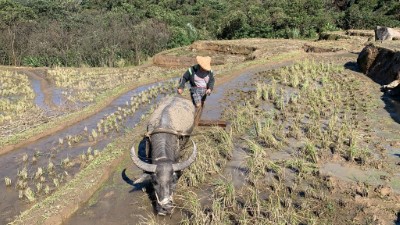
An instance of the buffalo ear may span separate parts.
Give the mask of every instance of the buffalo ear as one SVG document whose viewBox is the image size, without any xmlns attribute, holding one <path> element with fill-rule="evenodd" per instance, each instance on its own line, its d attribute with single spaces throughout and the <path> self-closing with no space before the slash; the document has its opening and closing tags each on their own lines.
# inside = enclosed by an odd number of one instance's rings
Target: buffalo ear
<svg viewBox="0 0 400 225">
<path fill-rule="evenodd" d="M 144 174 L 139 178 L 134 181 L 134 184 L 137 184 L 145 182 L 150 180 L 151 179 L 151 175 L 146 173 Z"/>
</svg>

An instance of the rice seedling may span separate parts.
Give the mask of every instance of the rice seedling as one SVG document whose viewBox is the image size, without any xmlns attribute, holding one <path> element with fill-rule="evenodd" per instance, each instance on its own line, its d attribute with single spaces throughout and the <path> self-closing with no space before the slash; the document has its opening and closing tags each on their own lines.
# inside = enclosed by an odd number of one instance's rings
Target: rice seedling
<svg viewBox="0 0 400 225">
<path fill-rule="evenodd" d="M 19 190 L 18 194 L 18 198 L 21 199 L 24 197 L 24 191 L 23 190 Z"/>
<path fill-rule="evenodd" d="M 40 167 L 39 166 L 36 173 L 35 172 L 35 177 L 33 178 L 38 179 L 43 175 L 43 169 Z"/>
<path fill-rule="evenodd" d="M 139 225 L 165 225 L 165 223 L 160 223 L 156 218 L 153 214 L 150 214 L 145 217 L 145 216 L 140 215 L 140 218 L 138 222 Z"/>
<path fill-rule="evenodd" d="M 86 162 L 87 158 L 86 154 L 84 153 L 83 152 L 80 156 L 81 161 L 82 163 Z"/>
<path fill-rule="evenodd" d="M 22 159 L 23 162 L 27 162 L 28 158 L 28 157 L 27 153 L 24 153 Z"/>
<path fill-rule="evenodd" d="M 191 213 L 182 219 L 181 223 L 185 225 L 194 224 L 205 224 L 209 221 L 209 217 L 203 213 L 203 210 L 197 194 L 191 190 L 185 190 L 180 192 L 179 191 L 178 199 L 179 197 L 178 201 L 182 201 L 183 207 L 184 209 L 189 210 L 187 211 Z"/>
<path fill-rule="evenodd" d="M 255 129 L 259 131 L 257 131 L 257 136 L 261 139 L 266 147 L 276 148 L 277 149 L 281 147 L 281 143 L 277 140 L 273 133 L 273 130 L 270 123 L 266 122 L 264 123 L 257 123 L 257 128 Z"/>
<path fill-rule="evenodd" d="M 94 156 L 92 155 L 88 155 L 87 160 L 89 162 L 93 160 L 94 158 Z"/>
<path fill-rule="evenodd" d="M 102 130 L 101 128 L 101 124 L 98 123 L 97 126 L 97 130 L 100 134 Z M 93 136 L 93 131 L 92 134 Z"/>
<path fill-rule="evenodd" d="M 317 151 L 315 146 L 312 142 L 308 141 L 305 145 L 303 149 L 303 153 L 306 159 L 314 163 L 317 163 L 318 161 L 318 156 Z"/>
<path fill-rule="evenodd" d="M 59 143 L 61 146 L 64 142 L 64 139 L 60 137 L 59 139 Z"/>
<path fill-rule="evenodd" d="M 28 178 L 28 172 L 26 167 L 25 167 L 20 171 L 18 171 L 17 175 L 20 179 L 25 180 Z"/>
<path fill-rule="evenodd" d="M 92 149 L 90 146 L 87 150 L 86 155 L 91 155 L 92 153 Z"/>
<path fill-rule="evenodd" d="M 47 165 L 47 170 L 49 173 L 54 171 L 54 165 L 49 159 L 48 167 Z"/>
<path fill-rule="evenodd" d="M 215 199 L 222 203 L 222 207 L 234 207 L 236 203 L 236 196 L 235 189 L 232 183 L 219 179 L 218 180 L 214 182 L 214 186 L 213 193 Z"/>
<path fill-rule="evenodd" d="M 24 195 L 28 200 L 30 202 L 34 202 L 36 200 L 34 192 L 32 191 L 30 187 L 27 187 L 25 191 L 24 190 Z"/>
<path fill-rule="evenodd" d="M 31 158 L 32 164 L 35 164 L 37 161 L 37 157 L 36 156 L 32 156 L 32 160 Z"/>
<path fill-rule="evenodd" d="M 289 76 L 289 83 L 291 87 L 296 88 L 299 86 L 300 82 L 299 75 L 298 77 L 297 73 L 291 73 Z"/>
<path fill-rule="evenodd" d="M 26 181 L 19 179 L 16 184 L 16 188 L 19 189 L 25 189 L 27 186 L 27 181 Z"/>
<path fill-rule="evenodd" d="M 304 160 L 304 159 L 297 158 L 295 159 L 285 160 L 285 162 L 284 162 L 286 167 L 294 171 L 300 176 L 308 174 L 311 174 L 315 172 L 317 168 L 316 167 L 315 163 L 311 163 Z"/>
<path fill-rule="evenodd" d="M 92 129 L 91 133 L 94 141 L 95 140 L 96 140 L 98 136 L 97 132 L 95 131 L 97 130 Z"/>
<path fill-rule="evenodd" d="M 50 193 L 50 189 L 49 185 L 46 185 L 44 189 L 44 192 L 46 195 Z"/>
<path fill-rule="evenodd" d="M 38 194 L 39 193 L 42 191 L 43 187 L 42 182 L 41 184 L 40 182 L 36 184 L 36 188 Z"/>
<path fill-rule="evenodd" d="M 8 187 L 12 185 L 12 182 L 10 178 L 9 177 L 5 177 L 4 179 L 6 187 Z"/>
<path fill-rule="evenodd" d="M 60 181 L 56 178 L 54 178 L 53 181 L 53 183 L 56 188 L 59 187 L 60 183 Z"/>
<path fill-rule="evenodd" d="M 69 157 L 67 157 L 61 161 L 61 165 L 66 168 L 71 166 L 71 162 Z"/>
</svg>

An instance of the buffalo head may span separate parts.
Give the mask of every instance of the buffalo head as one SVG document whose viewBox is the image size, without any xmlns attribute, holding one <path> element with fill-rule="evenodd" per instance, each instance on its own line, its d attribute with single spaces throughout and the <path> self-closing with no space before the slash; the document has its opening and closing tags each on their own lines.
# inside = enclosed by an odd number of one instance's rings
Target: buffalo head
<svg viewBox="0 0 400 225">
<path fill-rule="evenodd" d="M 193 147 L 193 152 L 189 158 L 185 161 L 176 163 L 166 157 L 163 157 L 156 160 L 151 164 L 144 162 L 138 158 L 134 147 L 131 148 L 131 158 L 136 165 L 137 166 L 148 173 L 143 176 L 138 181 L 134 182 L 137 183 L 150 178 L 154 189 L 155 195 L 157 201 L 156 210 L 159 215 L 163 215 L 170 214 L 173 208 L 173 193 L 179 177 L 178 174 L 179 172 L 188 167 L 195 161 L 197 152 L 196 145 L 192 139 Z"/>
</svg>

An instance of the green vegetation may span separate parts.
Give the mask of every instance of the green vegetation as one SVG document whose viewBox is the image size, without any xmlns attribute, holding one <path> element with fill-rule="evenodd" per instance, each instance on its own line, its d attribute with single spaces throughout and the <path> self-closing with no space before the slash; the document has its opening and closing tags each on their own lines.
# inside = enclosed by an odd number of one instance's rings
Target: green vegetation
<svg viewBox="0 0 400 225">
<path fill-rule="evenodd" d="M 233 39 L 251 37 L 276 38 L 315 38 L 320 32 L 340 29 L 359 28 L 371 29 L 378 25 L 391 26 L 400 26 L 399 13 L 400 3 L 395 0 L 357 0 L 331 1 L 309 0 L 282 1 L 276 0 L 269 1 L 185 0 L 107 0 L 101 1 L 93 0 L 73 1 L 51 0 L 0 0 L 0 64 L 7 65 L 50 66 L 104 66 L 117 67 L 138 64 L 164 49 L 187 45 L 198 39 Z"/>
</svg>

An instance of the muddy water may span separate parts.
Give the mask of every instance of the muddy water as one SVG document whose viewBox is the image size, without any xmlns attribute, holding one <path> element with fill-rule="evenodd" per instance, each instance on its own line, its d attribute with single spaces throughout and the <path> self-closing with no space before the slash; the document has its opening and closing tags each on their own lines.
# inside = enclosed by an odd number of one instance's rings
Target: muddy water
<svg viewBox="0 0 400 225">
<path fill-rule="evenodd" d="M 91 199 L 91 200 L 79 209 L 76 214 L 69 219 L 65 224 L 93 224 L 97 223 L 102 224 L 147 224 L 151 222 L 154 224 L 176 224 L 180 221 L 181 213 L 178 209 L 171 217 L 154 217 L 154 213 L 149 199 L 146 193 L 141 191 L 142 186 L 133 186 L 130 184 L 134 178 L 138 178 L 142 172 L 127 159 L 108 181 L 104 185 Z M 207 100 L 202 119 L 220 119 L 223 114 L 223 107 L 226 99 L 236 100 L 230 96 L 227 96 L 228 90 L 240 88 L 238 89 L 249 88 L 244 84 L 258 72 L 281 67 L 291 63 L 285 63 L 272 66 L 267 66 L 245 72 L 240 76 L 228 83 L 218 86 L 213 93 Z M 368 172 L 357 169 L 349 169 L 339 164 L 327 164 L 321 171 L 328 173 L 348 181 L 360 180 L 373 183 L 381 183 L 380 177 L 388 174 L 382 174 L 377 171 L 371 176 Z M 244 159 L 245 152 L 241 151 L 241 148 L 237 148 L 234 152 L 232 161 L 228 163 L 225 173 L 229 179 L 231 176 L 233 184 L 237 187 L 242 185 L 245 178 L 245 171 L 244 167 L 245 163 Z M 270 157 L 280 158 L 289 156 L 286 155 L 279 154 Z M 123 172 L 126 168 L 126 173 Z M 148 218 L 151 218 L 150 222 Z"/>
<path fill-rule="evenodd" d="M 35 91 L 35 97 L 34 102 L 37 106 L 46 111 L 48 111 L 50 110 L 49 106 L 45 103 L 45 95 L 41 87 L 41 82 L 40 80 L 33 77 L 29 77 L 29 82 L 30 80 L 34 93 Z"/>
<path fill-rule="evenodd" d="M 127 117 L 125 125 L 118 131 L 111 131 L 105 135 L 100 136 L 96 141 L 89 139 L 89 134 L 92 129 L 96 129 L 99 120 L 110 114 L 115 112 L 119 107 L 123 108 L 130 100 L 132 96 L 136 96 L 140 93 L 162 83 L 158 83 L 140 87 L 129 92 L 123 95 L 100 112 L 93 116 L 52 135 L 41 139 L 34 143 L 11 152 L 0 157 L 0 177 L 3 181 L 4 177 L 10 177 L 13 183 L 11 187 L 5 187 L 4 183 L 0 187 L 0 224 L 5 224 L 13 220 L 15 215 L 31 206 L 24 200 L 18 200 L 18 191 L 15 187 L 17 180 L 17 172 L 26 167 L 28 174 L 27 183 L 32 190 L 36 190 L 36 185 L 39 181 L 32 178 L 39 167 L 46 169 L 50 161 L 55 165 L 55 175 L 49 176 L 45 175 L 46 181 L 42 185 L 49 185 L 51 190 L 55 189 L 53 182 L 54 177 L 62 183 L 71 179 L 80 169 L 81 163 L 78 157 L 81 154 L 87 152 L 88 148 L 96 149 L 100 151 L 117 136 L 121 135 L 126 129 L 133 128 L 141 119 L 142 115 L 148 111 L 151 105 L 156 104 L 166 94 L 159 94 L 157 98 L 152 99 L 150 104 L 145 104 L 140 106 L 133 115 Z M 66 136 L 79 136 L 77 143 L 71 142 L 71 145 L 67 144 Z M 72 166 L 65 168 L 61 167 L 61 161 L 67 158 L 71 160 Z M 26 162 L 23 162 L 23 155 L 28 155 Z M 62 138 L 63 143 L 59 142 Z M 36 157 L 36 161 L 32 160 Z"/>
<path fill-rule="evenodd" d="M 231 81 L 223 84 L 222 85 L 218 85 L 218 78 L 216 82 L 217 87 L 216 87 L 211 95 L 207 97 L 207 98 L 203 112 L 202 119 L 207 120 L 216 120 L 221 119 L 222 114 L 224 109 L 227 105 L 226 103 L 230 102 L 235 100 L 233 96 L 228 96 L 228 91 L 240 89 L 238 90 L 246 91 L 255 90 L 255 89 L 246 84 L 250 84 L 250 79 L 258 73 L 280 68 L 286 66 L 293 64 L 292 60 L 287 62 L 277 63 L 271 66 L 260 66 L 244 72 L 237 77 Z"/>
<path fill-rule="evenodd" d="M 60 107 L 64 105 L 65 101 L 62 94 L 62 90 L 59 88 L 57 88 L 53 87 L 51 91 L 52 91 L 52 100 L 53 104 L 57 106 L 58 107 Z"/>
<path fill-rule="evenodd" d="M 126 176 L 132 180 L 139 177 L 141 172 L 138 168 L 133 165 L 131 161 L 126 160 L 124 163 L 95 195 L 93 196 L 91 200 L 78 210 L 65 224 L 93 224 L 94 219 L 102 224 L 147 224 L 151 222 L 156 222 L 156 224 L 177 224 L 181 219 L 181 211 L 177 210 L 171 217 L 154 217 L 154 212 L 149 199 L 146 193 L 141 191 L 142 186 L 132 186 L 123 180 L 123 170 L 126 169 Z M 275 69 L 284 66 L 292 64 L 292 61 L 271 66 L 263 66 L 244 72 L 230 82 L 217 86 L 212 94 L 207 98 L 204 110 L 203 109 L 202 119 L 209 120 L 217 120 L 221 118 L 226 99 L 234 100 L 231 96 L 227 96 L 227 92 L 232 89 L 238 89 L 249 88 L 245 83 L 249 82 L 252 77 L 259 72 Z M 245 168 L 245 152 L 240 148 L 236 148 L 233 153 L 233 158 L 228 164 L 225 170 L 226 177 L 232 181 L 236 187 L 240 187 L 244 182 L 246 173 Z M 202 196 L 210 193 L 199 193 Z M 152 218 L 149 222 L 148 218 Z"/>
</svg>

